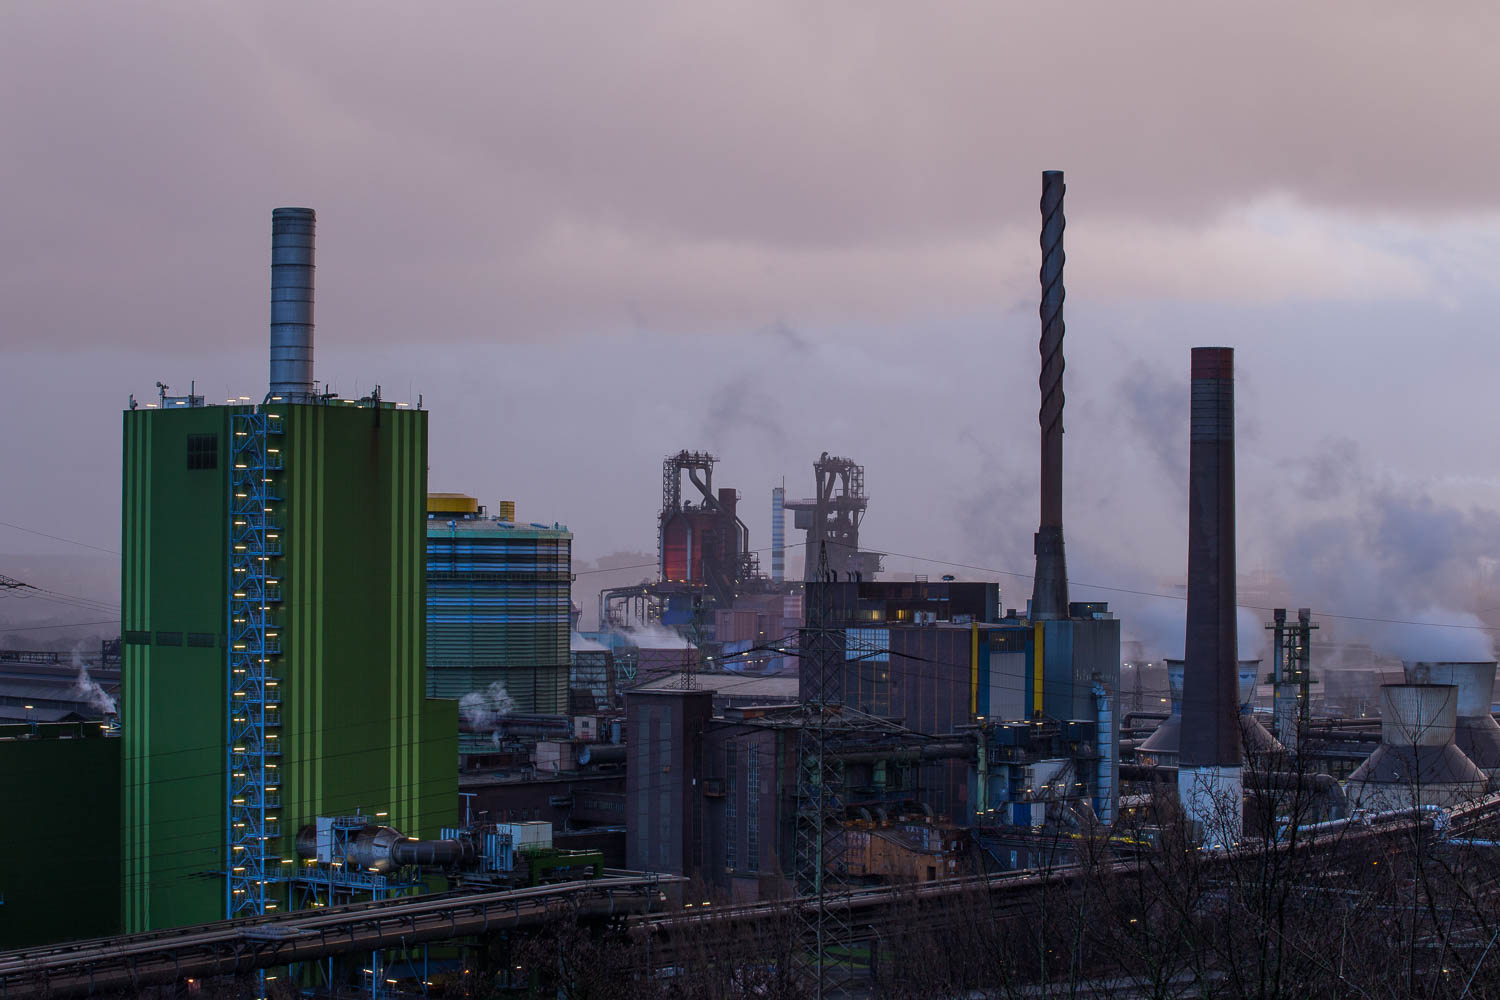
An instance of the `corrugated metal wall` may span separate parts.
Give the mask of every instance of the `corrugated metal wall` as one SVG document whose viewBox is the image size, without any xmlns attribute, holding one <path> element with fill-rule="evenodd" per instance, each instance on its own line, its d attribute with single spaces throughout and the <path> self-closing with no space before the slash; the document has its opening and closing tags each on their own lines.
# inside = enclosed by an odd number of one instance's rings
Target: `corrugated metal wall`
<svg viewBox="0 0 1500 1000">
<path fill-rule="evenodd" d="M 566 531 L 508 527 L 491 521 L 455 522 L 429 520 L 426 539 L 428 695 L 434 698 L 460 698 L 471 691 L 483 691 L 497 681 L 504 684 L 518 711 L 557 714 L 566 712 L 570 657 L 571 537 Z"/>
</svg>

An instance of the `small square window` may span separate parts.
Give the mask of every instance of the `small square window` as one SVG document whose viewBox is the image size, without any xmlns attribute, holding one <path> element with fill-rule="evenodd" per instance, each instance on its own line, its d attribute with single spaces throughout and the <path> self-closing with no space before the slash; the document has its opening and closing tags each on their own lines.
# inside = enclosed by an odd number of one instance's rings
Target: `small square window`
<svg viewBox="0 0 1500 1000">
<path fill-rule="evenodd" d="M 189 470 L 200 469 L 217 469 L 218 437 L 213 434 L 190 434 L 187 438 L 186 465 Z"/>
</svg>

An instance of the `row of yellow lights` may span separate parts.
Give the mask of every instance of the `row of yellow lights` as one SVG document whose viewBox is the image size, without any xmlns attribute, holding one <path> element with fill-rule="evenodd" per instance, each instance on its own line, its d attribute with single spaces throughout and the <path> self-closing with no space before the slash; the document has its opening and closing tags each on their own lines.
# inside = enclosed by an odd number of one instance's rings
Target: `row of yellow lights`
<svg viewBox="0 0 1500 1000">
<path fill-rule="evenodd" d="M 266 823 L 278 823 L 278 816 L 266 815 Z M 268 540 L 279 540 L 279 533 L 267 532 Z M 235 545 L 234 550 L 239 553 L 248 550 L 246 545 Z M 247 521 L 237 519 L 233 524 L 237 527 L 246 527 Z M 243 806 L 246 802 L 245 798 L 234 798 L 233 804 Z M 261 555 L 256 559 L 262 563 L 269 563 L 270 557 Z M 266 787 L 266 792 L 276 792 L 280 786 L 271 785 Z M 234 592 L 236 598 L 243 599 L 248 596 L 246 592 Z M 239 651 L 246 651 L 246 644 L 237 644 L 233 647 Z M 236 469 L 248 469 L 247 463 L 236 463 Z M 235 698 L 245 698 L 245 691 L 235 692 Z M 233 717 L 234 722 L 245 722 L 245 716 Z M 267 638 L 276 638 L 279 632 L 267 632 Z M 246 747 L 233 747 L 235 752 L 245 753 Z M 234 777 L 246 777 L 248 772 L 235 772 Z M 243 822 L 233 824 L 235 828 L 242 829 L 247 825 Z M 276 909 L 275 903 L 266 903 L 266 910 Z M 277 734 L 267 734 L 268 741 L 278 739 Z M 267 448 L 269 454 L 279 454 L 279 449 Z M 236 493 L 236 498 L 245 499 L 249 496 L 244 493 Z M 280 414 L 266 414 L 270 419 L 279 419 Z M 247 672 L 242 668 L 234 670 L 236 674 L 242 675 Z M 263 483 L 273 483 L 273 478 L 263 477 Z M 267 687 L 276 687 L 276 681 L 267 681 Z M 237 624 L 245 624 L 245 618 L 234 619 Z M 265 611 L 270 610 L 268 606 L 262 604 L 258 610 Z M 234 845 L 236 850 L 245 851 L 244 845 Z M 264 507 L 262 512 L 273 513 L 273 508 Z M 236 572 L 246 572 L 245 567 L 235 567 Z M 268 703 L 265 708 L 280 707 L 275 703 Z M 270 579 L 267 584 L 277 584 L 280 580 Z M 244 872 L 244 867 L 235 867 L 235 872 Z M 262 835 L 259 839 L 263 842 L 271 838 Z M 277 766 L 273 763 L 266 766 L 272 770 Z M 269 663 L 268 659 L 261 658 L 261 664 Z M 240 431 L 237 436 L 246 436 L 246 432 Z M 267 884 L 262 880 L 258 880 L 258 884 Z M 234 890 L 242 894 L 244 890 Z"/>
</svg>

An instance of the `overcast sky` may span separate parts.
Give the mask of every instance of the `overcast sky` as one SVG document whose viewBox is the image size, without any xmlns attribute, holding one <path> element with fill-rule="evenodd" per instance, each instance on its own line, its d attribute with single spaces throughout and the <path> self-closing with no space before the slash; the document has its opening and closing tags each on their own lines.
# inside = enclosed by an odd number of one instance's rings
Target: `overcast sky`
<svg viewBox="0 0 1500 1000">
<path fill-rule="evenodd" d="M 382 386 L 432 410 L 431 487 L 515 500 L 523 517 L 570 524 L 581 562 L 619 551 L 653 551 L 661 456 L 687 446 L 721 456 L 716 482 L 740 489 L 755 546 L 767 544 L 769 487 L 811 492 L 811 462 L 824 450 L 863 461 L 872 498 L 865 540 L 893 552 L 1026 573 L 1035 523 L 1039 171 L 1067 171 L 1067 537 L 1076 597 L 1111 597 L 1079 583 L 1161 592 L 1183 576 L 1188 348 L 1223 343 L 1239 350 L 1240 568 L 1286 581 L 1274 598 L 1352 616 L 1494 621 L 1500 501 L 1494 458 L 1500 256 L 1499 8 L 1492 4 L 947 4 L 681 1 L 675 3 L 213 4 L 0 4 L 0 413 L 0 521 L 117 549 L 119 409 L 160 381 L 218 398 L 265 391 L 270 208 L 301 204 L 318 210 L 317 376 L 347 395 Z M 0 526 L 0 550 L 12 559 L 90 551 Z M 1121 593 L 1112 598 L 1142 623 L 1176 613 Z M 1030 582 L 992 573 L 1015 605 Z M 114 600 L 115 577 L 103 572 L 88 596 Z M 941 574 L 942 565 L 890 558 L 896 568 Z"/>
</svg>

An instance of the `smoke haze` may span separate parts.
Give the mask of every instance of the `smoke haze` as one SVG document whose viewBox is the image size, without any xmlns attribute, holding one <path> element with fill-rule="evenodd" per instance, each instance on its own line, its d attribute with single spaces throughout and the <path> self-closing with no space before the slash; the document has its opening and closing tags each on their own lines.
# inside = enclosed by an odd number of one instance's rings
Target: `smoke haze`
<svg viewBox="0 0 1500 1000">
<path fill-rule="evenodd" d="M 1252 15 L 1173 0 L 1150 11 L 1094 0 L 1059 10 L 961 2 L 942 11 L 889 3 L 489 5 L 461 1 L 438 10 L 393 8 L 358 17 L 335 5 L 6 4 L 0 14 L 0 122 L 8 141 L 0 177 L 11 191 L 0 254 L 0 398 L 26 432 L 0 436 L 0 468 L 19 471 L 3 520 L 110 550 L 119 548 L 119 410 L 159 380 L 220 399 L 265 388 L 269 209 L 295 203 L 319 210 L 317 377 L 350 396 L 373 385 L 431 410 L 430 486 L 518 501 L 525 519 L 569 524 L 581 568 L 638 551 L 653 564 L 661 456 L 684 447 L 717 449 L 716 484 L 738 488 L 754 548 L 769 545 L 766 492 L 785 478 L 790 497 L 810 493 L 812 460 L 824 450 L 863 462 L 872 501 L 862 534 L 894 573 L 943 573 L 999 579 L 1007 606 L 1024 605 L 1036 518 L 1037 172 L 1057 166 L 1069 174 L 1065 523 L 1076 597 L 1108 599 L 1141 638 L 1170 643 L 1181 607 L 1087 585 L 1170 593 L 1186 569 L 1187 348 L 1209 342 L 1237 347 L 1241 566 L 1247 577 L 1275 579 L 1264 600 L 1336 615 L 1497 623 L 1500 484 L 1490 464 L 1500 350 L 1490 319 L 1500 308 L 1498 131 L 1486 127 L 1500 71 L 1488 48 L 1500 19 L 1494 5 L 1259 4 Z M 69 545 L 0 527 L 0 572 L 49 585 L 38 558 L 79 552 Z M 54 625 L 106 616 L 0 602 L 8 644 L 41 644 Z M 578 576 L 574 597 L 591 618 L 600 586 L 651 576 L 648 568 Z M 118 572 L 105 566 L 55 589 L 118 602 Z M 1329 632 L 1406 643 L 1353 621 L 1327 621 Z"/>
</svg>

